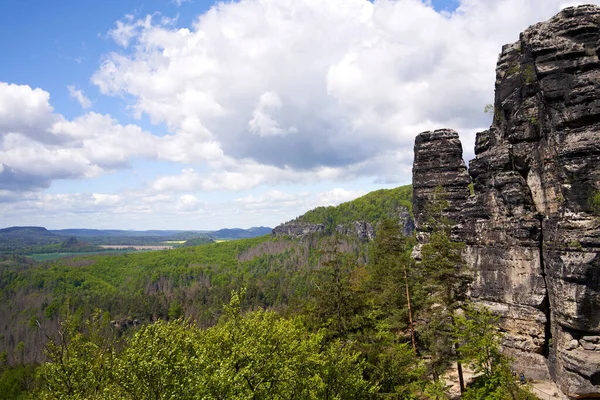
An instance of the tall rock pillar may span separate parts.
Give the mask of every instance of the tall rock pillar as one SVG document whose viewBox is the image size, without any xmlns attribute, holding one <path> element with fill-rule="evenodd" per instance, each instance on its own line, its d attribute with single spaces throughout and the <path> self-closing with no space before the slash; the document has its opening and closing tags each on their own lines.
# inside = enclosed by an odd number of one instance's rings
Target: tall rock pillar
<svg viewBox="0 0 600 400">
<path fill-rule="evenodd" d="M 462 146 L 457 132 L 449 129 L 440 129 L 419 134 L 415 140 L 413 170 L 413 211 L 417 236 L 419 243 L 425 242 L 427 235 L 427 219 L 426 215 L 427 205 L 431 200 L 437 186 L 440 185 L 446 190 L 449 206 L 446 211 L 451 221 L 456 221 L 461 210 L 469 196 L 469 188 L 470 178 L 464 162 Z M 419 245 L 414 257 L 419 258 Z"/>
</svg>

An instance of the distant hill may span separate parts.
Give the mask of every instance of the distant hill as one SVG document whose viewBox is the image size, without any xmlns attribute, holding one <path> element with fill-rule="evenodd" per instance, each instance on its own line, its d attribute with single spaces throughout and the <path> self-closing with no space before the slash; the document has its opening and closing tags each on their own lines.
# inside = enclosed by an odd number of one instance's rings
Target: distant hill
<svg viewBox="0 0 600 400">
<path fill-rule="evenodd" d="M 208 232 L 209 235 L 217 239 L 234 239 L 251 238 L 266 235 L 272 233 L 272 228 L 264 227 L 254 227 L 247 229 L 241 229 L 237 228 L 229 229 L 223 229 L 216 231 Z"/>
<path fill-rule="evenodd" d="M 48 230 L 44 227 L 28 226 L 22 227 L 12 227 L 0 229 L 0 252 L 13 252 L 18 250 L 27 254 L 35 251 L 44 252 L 48 250 L 40 247 L 61 244 L 70 240 L 72 244 L 77 242 L 77 248 L 83 248 L 87 246 L 110 245 L 160 245 L 167 241 L 171 241 L 195 243 L 200 244 L 213 242 L 215 239 L 228 240 L 257 237 L 272 233 L 269 227 L 254 227 L 247 229 L 236 228 L 213 231 L 150 230 L 141 231 L 131 230 L 72 229 Z M 72 239 L 77 239 L 73 243 Z"/>
<path fill-rule="evenodd" d="M 17 226 L 1 229 L 0 230 L 0 248 L 19 246 L 38 246 L 58 243 L 63 242 L 66 238 L 49 231 L 45 227 L 27 226 Z"/>
<path fill-rule="evenodd" d="M 75 237 L 153 237 L 169 237 L 184 233 L 194 233 L 190 232 L 177 230 L 148 230 L 144 231 L 130 230 L 111 230 L 89 229 L 64 229 L 60 230 L 50 230 L 49 232 L 64 236 Z"/>
<path fill-rule="evenodd" d="M 154 238 L 161 241 L 168 240 L 189 240 L 209 236 L 218 239 L 231 239 L 250 238 L 260 236 L 271 233 L 272 228 L 262 227 L 254 227 L 247 229 L 235 228 L 212 231 L 202 230 L 194 231 L 172 230 L 112 230 L 90 229 L 70 229 L 54 230 L 46 231 L 58 235 L 70 237 L 85 238 L 143 238 L 147 239 Z"/>
</svg>

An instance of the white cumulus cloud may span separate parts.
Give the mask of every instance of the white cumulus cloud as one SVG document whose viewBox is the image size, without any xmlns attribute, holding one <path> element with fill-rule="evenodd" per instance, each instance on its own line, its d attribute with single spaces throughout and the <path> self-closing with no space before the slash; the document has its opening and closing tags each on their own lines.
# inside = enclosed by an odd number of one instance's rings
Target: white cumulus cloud
<svg viewBox="0 0 600 400">
<path fill-rule="evenodd" d="M 341 169 L 387 181 L 393 181 L 391 171 L 404 171 L 410 166 L 414 136 L 424 130 L 445 127 L 454 128 L 463 134 L 467 155 L 472 153 L 474 131 L 486 128 L 491 119 L 481 111 L 493 98 L 495 62 L 503 44 L 516 41 L 519 33 L 530 24 L 549 18 L 565 3 L 560 0 L 462 0 L 454 13 L 437 13 L 428 2 L 417 0 L 327 0 L 242 0 L 237 2 L 217 3 L 190 27 L 178 27 L 176 23 L 153 16 L 136 19 L 130 16 L 119 22 L 111 34 L 119 45 L 134 44 L 122 51 L 109 54 L 91 79 L 104 94 L 119 96 L 126 94 L 134 100 L 133 109 L 137 116 L 147 115 L 154 123 L 164 122 L 173 133 L 160 153 L 163 160 L 204 163 L 214 170 L 194 179 L 200 187 L 238 190 L 266 181 L 253 175 L 254 167 L 245 172 L 238 166 L 250 163 L 297 174 L 299 180 L 309 170 L 317 180 L 319 168 Z M 195 120 L 195 132 L 184 126 Z M 381 159 L 390 160 L 393 164 L 382 165 Z"/>
<path fill-rule="evenodd" d="M 85 95 L 81 89 L 76 89 L 75 85 L 68 85 L 67 88 L 69 92 L 69 96 L 70 98 L 75 100 L 79 103 L 81 107 L 85 109 L 90 108 L 92 104 L 91 100 L 87 97 Z"/>
</svg>

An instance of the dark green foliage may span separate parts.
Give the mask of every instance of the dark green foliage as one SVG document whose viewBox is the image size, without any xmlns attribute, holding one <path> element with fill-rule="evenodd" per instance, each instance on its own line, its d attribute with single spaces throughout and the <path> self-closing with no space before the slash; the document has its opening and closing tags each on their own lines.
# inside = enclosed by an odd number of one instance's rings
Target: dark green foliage
<svg viewBox="0 0 600 400">
<path fill-rule="evenodd" d="M 412 185 L 407 185 L 392 189 L 383 189 L 371 192 L 366 195 L 352 201 L 335 206 L 323 207 L 318 207 L 295 219 L 294 222 L 301 222 L 321 224 L 325 224 L 326 228 L 330 233 L 334 231 L 336 226 L 342 224 L 348 224 L 355 221 L 363 221 L 372 223 L 374 225 L 384 218 L 388 218 L 395 219 L 400 208 L 403 207 L 410 211 L 412 210 Z"/>
<path fill-rule="evenodd" d="M 305 312 L 313 318 L 317 327 L 326 329 L 330 337 L 337 338 L 344 337 L 349 332 L 356 330 L 360 324 L 360 310 L 364 305 L 360 285 L 353 281 L 353 274 L 356 268 L 356 259 L 351 256 L 340 251 L 341 242 L 336 234 L 332 238 L 327 239 L 323 249 L 320 254 L 322 267 L 312 274 L 312 289 L 310 293 L 311 300 L 308 304 Z"/>
<path fill-rule="evenodd" d="M 594 215 L 600 216 L 600 191 L 593 191 L 589 198 L 589 205 L 591 210 Z"/>
<path fill-rule="evenodd" d="M 0 400 L 24 400 L 30 398 L 29 393 L 36 386 L 35 375 L 35 365 L 22 365 L 18 366 L 6 366 L 0 367 Z"/>
<path fill-rule="evenodd" d="M 446 215 L 445 211 L 449 205 L 446 194 L 440 185 L 436 190 L 427 211 L 430 232 L 428 242 L 421 247 L 421 260 L 419 264 L 420 282 L 419 289 L 426 297 L 426 303 L 421 311 L 421 321 L 426 322 L 420 326 L 421 336 L 431 357 L 430 367 L 434 379 L 441 375 L 455 358 L 453 335 L 453 320 L 455 313 L 466 298 L 471 277 L 467 270 L 462 255 L 465 243 L 454 242 L 451 238 L 451 222 Z"/>
</svg>

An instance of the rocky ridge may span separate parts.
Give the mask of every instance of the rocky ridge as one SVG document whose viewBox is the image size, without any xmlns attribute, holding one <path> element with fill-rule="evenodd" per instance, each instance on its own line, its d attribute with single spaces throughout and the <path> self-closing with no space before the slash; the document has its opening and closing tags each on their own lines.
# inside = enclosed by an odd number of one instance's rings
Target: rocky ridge
<svg viewBox="0 0 600 400">
<path fill-rule="evenodd" d="M 317 224 L 301 222 L 290 222 L 279 225 L 273 229 L 273 235 L 276 236 L 282 237 L 286 236 L 291 238 L 300 239 L 316 234 L 326 234 L 327 230 L 325 224 Z M 340 224 L 336 226 L 336 232 L 342 235 L 353 236 L 358 238 L 361 240 L 372 240 L 375 235 L 375 231 L 371 223 L 363 221 L 355 221 L 350 224 L 344 225 Z"/>
<path fill-rule="evenodd" d="M 471 296 L 501 315 L 501 323 L 505 334 L 504 349 L 515 358 L 515 368 L 530 378 L 552 378 L 570 398 L 600 396 L 600 218 L 593 214 L 588 200 L 600 187 L 600 7 L 587 5 L 567 8 L 549 20 L 532 26 L 522 33 L 518 42 L 503 47 L 497 66 L 493 124 L 490 129 L 477 134 L 474 159 L 469 164 L 468 172 L 473 183 L 474 195 L 465 199 L 469 184 L 461 172 L 462 154 L 458 155 L 457 139 L 446 130 L 418 135 L 415 146 L 414 185 L 415 218 L 418 231 L 426 224 L 420 211 L 427 200 L 433 183 L 441 183 L 450 194 L 451 206 L 448 214 L 455 222 L 454 236 L 467 244 L 465 259 L 476 272 Z"/>
<path fill-rule="evenodd" d="M 300 222 L 295 220 L 280 225 L 274 228 L 272 232 L 272 236 L 283 237 L 288 237 L 296 239 L 302 239 L 317 234 L 327 234 L 328 230 L 326 225 L 322 223 L 316 223 Z M 356 237 L 360 240 L 365 241 L 374 240 L 376 227 L 371 222 L 361 221 L 352 221 L 351 223 L 335 225 L 335 232 L 341 235 Z M 402 231 L 405 236 L 411 236 L 415 230 L 414 219 L 406 207 L 398 207 L 394 215 L 401 227 Z"/>
</svg>

